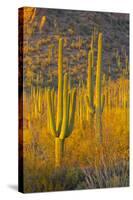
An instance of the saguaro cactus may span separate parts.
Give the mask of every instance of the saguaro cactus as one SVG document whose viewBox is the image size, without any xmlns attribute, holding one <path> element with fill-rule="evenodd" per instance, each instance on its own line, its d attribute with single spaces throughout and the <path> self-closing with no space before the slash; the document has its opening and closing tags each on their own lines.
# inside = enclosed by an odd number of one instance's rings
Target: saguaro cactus
<svg viewBox="0 0 133 200">
<path fill-rule="evenodd" d="M 94 99 L 94 80 L 93 76 L 94 77 L 93 67 L 92 63 L 93 65 L 92 56 L 92 50 L 90 50 L 88 56 L 88 76 L 87 85 L 88 95 L 86 95 L 86 99 L 88 107 L 89 114 L 90 118 L 90 123 L 91 129 L 92 131 L 93 124 L 93 120 L 95 112 Z"/>
<path fill-rule="evenodd" d="M 91 50 L 89 50 L 88 57 L 88 72 L 87 87 L 88 94 L 86 96 L 86 100 L 89 113 L 90 123 L 90 127 L 92 132 L 93 126 L 94 116 L 95 112 L 94 97 L 94 33 L 92 34 L 91 43 Z"/>
<path fill-rule="evenodd" d="M 69 137 L 72 132 L 74 123 L 74 119 L 76 103 L 76 89 L 72 89 L 71 91 L 68 91 L 68 74 L 65 74 L 64 77 L 64 81 L 63 78 L 62 66 L 63 60 L 63 54 L 62 49 L 63 51 L 63 46 L 62 39 L 59 39 L 59 45 L 58 64 L 58 83 L 57 110 L 57 118 L 55 121 L 55 117 L 56 115 L 53 109 L 52 101 L 51 96 L 51 92 L 52 92 L 49 88 L 48 93 L 48 109 L 50 121 L 50 130 L 52 134 L 55 139 L 55 165 L 56 167 L 60 167 L 64 149 L 64 144 L 65 138 Z"/>
<path fill-rule="evenodd" d="M 102 130 L 101 115 L 103 111 L 104 104 L 105 98 L 102 94 L 102 33 L 99 33 L 98 40 L 98 52 L 97 61 L 96 82 L 96 100 L 95 104 L 96 116 L 96 132 L 97 136 L 100 141 L 101 144 L 102 142 Z"/>
<path fill-rule="evenodd" d="M 42 16 L 39 27 L 39 31 L 42 31 L 42 29 L 46 21 L 46 16 Z"/>
<path fill-rule="evenodd" d="M 98 137 L 100 142 L 102 142 L 102 128 L 101 119 L 101 115 L 103 111 L 104 104 L 105 98 L 102 94 L 102 33 L 99 33 L 98 40 L 98 52 L 97 59 L 96 76 L 96 84 L 95 93 L 96 99 L 94 104 L 94 81 L 93 56 L 93 46 L 91 46 L 91 50 L 89 51 L 88 60 L 88 79 L 87 84 L 88 94 L 86 97 L 87 104 L 89 109 L 90 117 L 90 123 L 93 127 L 93 122 L 94 114 L 96 114 L 96 131 L 97 137 Z"/>
</svg>

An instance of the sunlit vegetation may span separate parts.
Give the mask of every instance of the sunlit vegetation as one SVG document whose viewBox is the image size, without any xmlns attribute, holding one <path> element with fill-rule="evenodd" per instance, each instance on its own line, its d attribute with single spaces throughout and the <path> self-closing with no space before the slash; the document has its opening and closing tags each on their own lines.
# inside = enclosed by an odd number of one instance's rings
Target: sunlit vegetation
<svg viewBox="0 0 133 200">
<path fill-rule="evenodd" d="M 63 34 L 49 35 L 42 37 L 43 31 L 48 29 L 47 18 L 45 15 L 39 18 L 37 14 L 37 9 L 31 9 L 25 18 L 27 30 L 23 46 L 24 56 L 24 71 L 23 76 L 24 80 L 23 84 L 24 90 L 23 96 L 24 112 L 23 124 L 24 128 L 23 137 L 24 147 L 23 151 L 24 165 L 24 192 L 31 192 L 65 190 L 69 190 L 93 188 L 116 187 L 129 186 L 129 60 L 127 48 L 124 47 L 112 48 L 112 55 L 105 56 L 105 44 L 104 34 L 99 27 L 94 26 L 88 36 L 83 36 L 77 35 L 72 27 L 68 29 L 69 36 Z M 55 19 L 53 28 L 58 32 L 59 28 L 58 22 Z M 36 38 L 36 33 L 40 35 Z M 88 28 L 84 26 L 85 31 Z"/>
</svg>

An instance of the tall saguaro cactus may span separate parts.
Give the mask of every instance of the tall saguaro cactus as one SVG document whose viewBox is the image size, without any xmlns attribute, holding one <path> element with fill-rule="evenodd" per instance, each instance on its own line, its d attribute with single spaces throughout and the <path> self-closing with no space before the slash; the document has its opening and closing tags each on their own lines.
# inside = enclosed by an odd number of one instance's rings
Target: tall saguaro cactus
<svg viewBox="0 0 133 200">
<path fill-rule="evenodd" d="M 95 104 L 96 116 L 96 132 L 97 136 L 100 141 L 101 144 L 102 142 L 102 128 L 101 117 L 103 110 L 105 98 L 104 97 L 102 94 L 102 33 L 99 33 L 98 40 L 98 50 L 97 61 L 96 78 L 96 100 Z"/>
<path fill-rule="evenodd" d="M 90 126 L 91 131 L 93 132 L 92 128 L 93 129 L 94 116 L 95 112 L 94 97 L 94 44 L 95 36 L 94 31 L 91 38 L 91 45 L 90 43 L 91 49 L 89 50 L 88 57 L 88 71 L 87 86 L 87 92 L 86 99 L 88 111 L 89 112 Z"/>
<path fill-rule="evenodd" d="M 52 134 L 55 139 L 55 165 L 56 167 L 60 167 L 64 149 L 64 144 L 65 138 L 69 137 L 72 132 L 74 123 L 74 119 L 76 103 L 76 89 L 72 89 L 70 92 L 68 89 L 68 76 L 66 73 L 64 76 L 64 81 L 63 78 L 63 71 L 62 73 L 63 67 L 63 46 L 62 39 L 59 39 L 58 61 L 58 83 L 57 110 L 57 119 L 55 119 L 56 114 L 53 109 L 52 101 L 51 96 L 51 90 L 48 90 L 48 109 L 50 121 L 50 130 Z"/>
<path fill-rule="evenodd" d="M 93 53 L 92 51 L 94 50 L 90 50 L 88 56 L 88 76 L 87 85 L 88 95 L 86 95 L 86 99 L 89 113 L 90 121 L 91 131 L 93 127 L 93 120 L 95 112 L 94 99 L 94 74 L 93 69 L 94 71 L 93 66 Z"/>
<path fill-rule="evenodd" d="M 105 98 L 104 97 L 102 94 L 102 33 L 99 33 L 98 40 L 98 53 L 97 58 L 96 75 L 96 79 L 95 96 L 96 96 L 95 103 L 94 102 L 94 67 L 94 63 L 93 59 L 94 55 L 93 49 L 93 45 L 91 45 L 91 50 L 89 51 L 88 58 L 88 79 L 87 84 L 88 94 L 86 97 L 86 99 L 90 115 L 90 123 L 93 127 L 93 122 L 94 114 L 96 114 L 96 133 L 99 141 L 102 142 L 102 128 L 101 117 L 103 110 Z"/>
</svg>

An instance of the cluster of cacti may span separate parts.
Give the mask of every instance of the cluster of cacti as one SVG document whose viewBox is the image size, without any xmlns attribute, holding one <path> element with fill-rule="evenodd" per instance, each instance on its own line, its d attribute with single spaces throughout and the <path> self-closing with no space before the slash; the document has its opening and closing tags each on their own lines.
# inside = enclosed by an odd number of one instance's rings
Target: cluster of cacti
<svg viewBox="0 0 133 200">
<path fill-rule="evenodd" d="M 65 57 L 64 71 L 68 72 L 63 75 L 63 42 L 62 38 L 59 39 L 58 52 L 58 89 L 51 87 L 45 87 L 43 88 L 39 86 L 43 84 L 43 76 L 40 72 L 37 76 L 36 81 L 33 87 L 31 83 L 30 96 L 30 111 L 28 117 L 29 123 L 29 127 L 31 126 L 30 122 L 42 119 L 45 110 L 46 113 L 45 120 L 47 123 L 47 132 L 51 132 L 51 133 L 55 140 L 55 166 L 58 167 L 60 166 L 62 161 L 64 148 L 64 143 L 66 138 L 69 137 L 73 130 L 74 124 L 74 118 L 76 118 L 76 126 L 80 125 L 80 130 L 84 131 L 89 126 L 89 132 L 92 133 L 93 137 L 96 137 L 98 142 L 102 143 L 103 139 L 102 130 L 102 114 L 104 109 L 105 114 L 110 112 L 114 109 L 123 109 L 127 110 L 128 106 L 129 99 L 128 94 L 129 87 L 127 77 L 129 65 L 127 56 L 125 53 L 125 68 L 122 68 L 120 60 L 120 56 L 117 50 L 116 55 L 118 65 L 117 66 L 123 75 L 123 79 L 112 80 L 111 73 L 111 64 L 109 60 L 108 67 L 108 71 L 107 75 L 103 73 L 102 66 L 102 33 L 98 33 L 98 44 L 96 44 L 96 33 L 92 34 L 90 46 L 88 53 L 88 60 L 87 81 L 80 80 L 77 89 L 73 88 L 71 82 L 71 73 L 69 63 L 69 59 Z M 49 65 L 51 63 L 54 56 L 53 53 L 54 46 L 49 44 L 47 57 Z M 79 36 L 78 41 L 79 49 L 80 53 L 82 52 L 81 48 L 82 44 L 82 40 Z M 48 74 L 51 82 L 53 78 L 50 69 L 49 68 Z M 67 39 L 64 45 L 67 46 Z M 79 62 L 80 57 L 78 57 Z"/>
<path fill-rule="evenodd" d="M 37 120 L 40 120 L 42 117 L 45 110 L 46 112 L 47 108 L 47 90 L 48 90 L 47 88 L 41 89 L 32 87 L 31 90 L 30 94 L 28 96 L 27 104 L 29 104 L 27 111 L 27 115 L 28 125 L 29 129 L 32 123 L 33 122 Z M 47 116 L 47 120 L 48 122 L 48 118 Z"/>
<path fill-rule="evenodd" d="M 129 53 L 128 45 L 129 41 L 128 19 L 124 13 L 124 18 L 120 15 L 106 14 L 105 12 L 103 19 L 101 14 L 94 13 L 86 14 L 79 11 L 79 16 L 69 11 L 67 17 L 66 11 L 52 11 L 44 12 L 39 8 L 24 8 L 23 30 L 23 40 L 19 51 L 23 53 L 20 68 L 22 67 L 22 96 L 20 101 L 23 104 L 21 113 L 19 117 L 20 127 L 20 149 L 24 163 L 24 172 L 26 179 L 24 179 L 24 188 L 26 192 L 33 191 L 44 191 L 72 189 L 82 187 L 86 187 L 90 188 L 119 186 L 128 185 L 129 175 L 128 169 L 129 147 Z M 122 22 L 117 24 L 117 18 Z M 34 180 L 30 182 L 29 178 Z M 106 20 L 110 23 L 106 24 Z"/>
<path fill-rule="evenodd" d="M 115 83 L 110 83 L 109 85 L 105 85 L 103 89 L 103 91 L 105 98 L 105 110 L 109 112 L 110 111 L 113 109 L 118 109 L 122 108 L 126 109 L 129 105 L 128 104 L 129 98 L 128 96 L 129 84 L 127 80 L 119 80 L 115 81 Z"/>
</svg>

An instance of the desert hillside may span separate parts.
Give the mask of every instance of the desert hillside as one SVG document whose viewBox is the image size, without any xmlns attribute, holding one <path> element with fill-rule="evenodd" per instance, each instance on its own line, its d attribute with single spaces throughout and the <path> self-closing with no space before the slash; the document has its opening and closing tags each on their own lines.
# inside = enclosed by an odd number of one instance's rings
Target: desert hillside
<svg viewBox="0 0 133 200">
<path fill-rule="evenodd" d="M 90 50 L 91 40 L 92 33 L 95 32 L 95 41 L 97 41 L 98 31 L 103 33 L 103 70 L 105 74 L 110 76 L 114 79 L 116 79 L 121 75 L 121 71 L 117 70 L 120 65 L 124 68 L 128 64 L 129 44 L 129 14 L 114 13 L 92 12 L 66 10 L 46 9 L 37 8 L 35 14 L 31 12 L 26 11 L 25 17 L 30 16 L 32 21 L 32 23 L 28 21 L 28 19 L 24 21 L 24 41 L 23 45 L 24 51 L 24 66 L 25 70 L 24 77 L 25 79 L 29 79 L 29 70 L 32 74 L 32 81 L 35 86 L 36 84 L 37 75 L 41 74 L 43 76 L 38 79 L 43 79 L 43 86 L 54 85 L 57 87 L 57 57 L 58 41 L 59 37 L 63 37 L 64 41 L 63 58 L 63 62 L 64 72 L 68 71 L 71 75 L 74 84 L 78 84 L 82 80 L 86 81 L 87 73 L 88 51 Z M 95 43 L 95 58 L 97 55 L 97 42 Z M 44 15 L 45 17 L 45 22 L 42 22 Z M 78 73 L 80 70 L 80 74 Z"/>
</svg>

